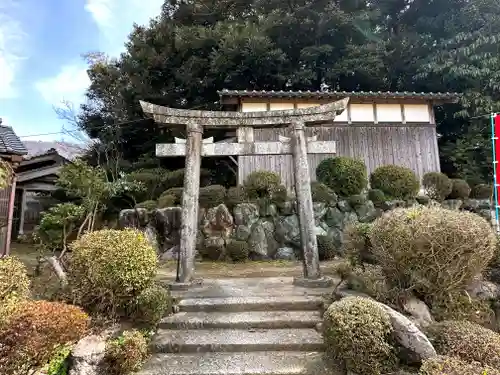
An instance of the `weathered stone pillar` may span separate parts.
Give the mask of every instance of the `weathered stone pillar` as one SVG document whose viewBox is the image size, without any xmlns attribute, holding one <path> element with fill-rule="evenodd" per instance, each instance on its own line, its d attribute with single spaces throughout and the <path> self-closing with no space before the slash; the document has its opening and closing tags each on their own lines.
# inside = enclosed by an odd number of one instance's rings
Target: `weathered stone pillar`
<svg viewBox="0 0 500 375">
<path fill-rule="evenodd" d="M 180 279 L 181 283 L 189 283 L 192 279 L 194 271 L 194 265 L 197 230 L 199 203 L 200 174 L 201 162 L 202 138 L 203 129 L 202 126 L 196 123 L 191 122 L 186 125 L 187 134 L 185 168 L 184 187 L 182 200 L 181 227 L 180 255 L 181 259 L 181 266 Z"/>
<path fill-rule="evenodd" d="M 26 190 L 24 189 L 22 189 L 21 196 L 21 205 L 20 203 L 21 208 L 19 220 L 19 228 L 18 233 L 19 235 L 23 235 L 24 233 L 24 223 L 25 219 L 26 203 Z"/>
<path fill-rule="evenodd" d="M 307 142 L 305 132 L 305 124 L 302 122 L 293 122 L 291 126 L 292 140 L 292 151 L 294 170 L 295 189 L 298 206 L 298 210 L 300 225 L 301 239 L 301 243 L 304 260 L 303 267 L 304 277 L 302 281 L 296 280 L 296 284 L 307 284 L 308 281 L 323 280 L 321 276 L 317 243 L 313 205 L 311 191 L 311 183 L 308 160 Z"/>
</svg>

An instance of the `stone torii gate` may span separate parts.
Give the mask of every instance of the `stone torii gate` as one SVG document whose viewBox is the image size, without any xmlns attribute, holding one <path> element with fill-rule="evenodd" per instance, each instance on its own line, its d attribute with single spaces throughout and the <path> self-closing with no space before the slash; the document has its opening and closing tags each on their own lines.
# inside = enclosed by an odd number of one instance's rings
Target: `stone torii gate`
<svg viewBox="0 0 500 375">
<path fill-rule="evenodd" d="M 297 285 L 318 286 L 328 286 L 331 282 L 321 275 L 319 263 L 313 206 L 311 194 L 308 154 L 331 154 L 336 152 L 336 141 L 320 141 L 306 139 L 305 126 L 332 126 L 334 118 L 343 112 L 349 101 L 349 97 L 336 102 L 309 108 L 260 112 L 241 112 L 207 111 L 174 109 L 140 101 L 141 106 L 145 114 L 153 117 L 156 122 L 170 127 L 183 126 L 187 129 L 187 140 L 183 142 L 156 145 L 156 156 L 161 157 L 186 156 L 184 187 L 182 202 L 180 254 L 181 260 L 181 284 L 188 285 L 193 278 L 199 204 L 201 156 L 237 156 L 274 155 L 291 154 L 293 159 L 296 198 L 298 202 L 298 209 L 303 257 L 303 278 L 294 280 Z M 291 130 L 291 140 L 282 136 L 278 142 L 254 142 L 253 132 L 254 128 L 276 128 L 289 126 Z M 208 128 L 237 129 L 238 143 L 213 143 L 213 139 L 202 139 L 203 130 Z"/>
</svg>

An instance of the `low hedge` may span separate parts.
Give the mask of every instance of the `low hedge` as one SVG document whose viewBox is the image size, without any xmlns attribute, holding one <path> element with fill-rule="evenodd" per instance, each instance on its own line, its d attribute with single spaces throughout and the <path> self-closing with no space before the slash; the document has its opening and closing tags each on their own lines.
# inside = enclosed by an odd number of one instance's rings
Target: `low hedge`
<svg viewBox="0 0 500 375">
<path fill-rule="evenodd" d="M 370 185 L 372 189 L 380 189 L 389 199 L 401 199 L 406 200 L 415 198 L 418 193 L 420 186 L 419 182 L 414 172 L 410 169 L 402 166 L 394 165 L 387 165 L 376 168 L 370 177 Z"/>
</svg>

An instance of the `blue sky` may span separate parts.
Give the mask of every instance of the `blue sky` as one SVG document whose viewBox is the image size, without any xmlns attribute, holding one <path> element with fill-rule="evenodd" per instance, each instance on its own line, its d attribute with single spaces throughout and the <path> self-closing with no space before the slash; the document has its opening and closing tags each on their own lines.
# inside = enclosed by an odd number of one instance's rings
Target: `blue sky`
<svg viewBox="0 0 500 375">
<path fill-rule="evenodd" d="M 81 55 L 88 52 L 102 51 L 111 56 L 118 56 L 124 49 L 123 45 L 132 29 L 132 23 L 147 24 L 151 18 L 159 15 L 164 0 L 0 0 L 0 117 L 6 125 L 12 126 L 17 134 L 24 140 L 57 140 L 76 141 L 69 134 L 38 134 L 61 132 L 63 126 L 70 128 L 68 124 L 58 118 L 54 110 L 54 106 L 61 106 L 62 101 L 68 101 L 74 104 L 75 109 L 84 99 L 84 93 L 89 83 L 86 73 L 86 64 Z"/>
</svg>

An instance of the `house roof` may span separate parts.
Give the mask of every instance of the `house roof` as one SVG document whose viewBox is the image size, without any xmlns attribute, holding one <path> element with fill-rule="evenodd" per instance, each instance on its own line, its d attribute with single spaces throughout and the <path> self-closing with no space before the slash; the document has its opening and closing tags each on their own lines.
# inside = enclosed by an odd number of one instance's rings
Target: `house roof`
<svg viewBox="0 0 500 375">
<path fill-rule="evenodd" d="M 26 155 L 28 152 L 26 148 L 14 131 L 11 126 L 0 125 L 0 154 L 21 155 Z"/>
<path fill-rule="evenodd" d="M 27 150 L 27 156 L 24 158 L 27 160 L 55 153 L 59 155 L 65 159 L 71 161 L 80 156 L 84 154 L 86 150 L 83 146 L 77 144 L 57 141 L 24 141 L 24 144 Z"/>
<path fill-rule="evenodd" d="M 448 102 L 453 102 L 457 101 L 459 97 L 459 93 L 435 93 L 431 92 L 427 93 L 421 92 L 384 92 L 380 91 L 376 92 L 357 91 L 359 92 L 337 91 L 263 91 L 231 90 L 225 89 L 218 92 L 221 99 L 233 97 L 242 98 L 282 98 L 293 99 L 297 98 L 302 99 L 340 99 L 346 97 L 364 99 L 409 99 L 436 100 Z"/>
</svg>

